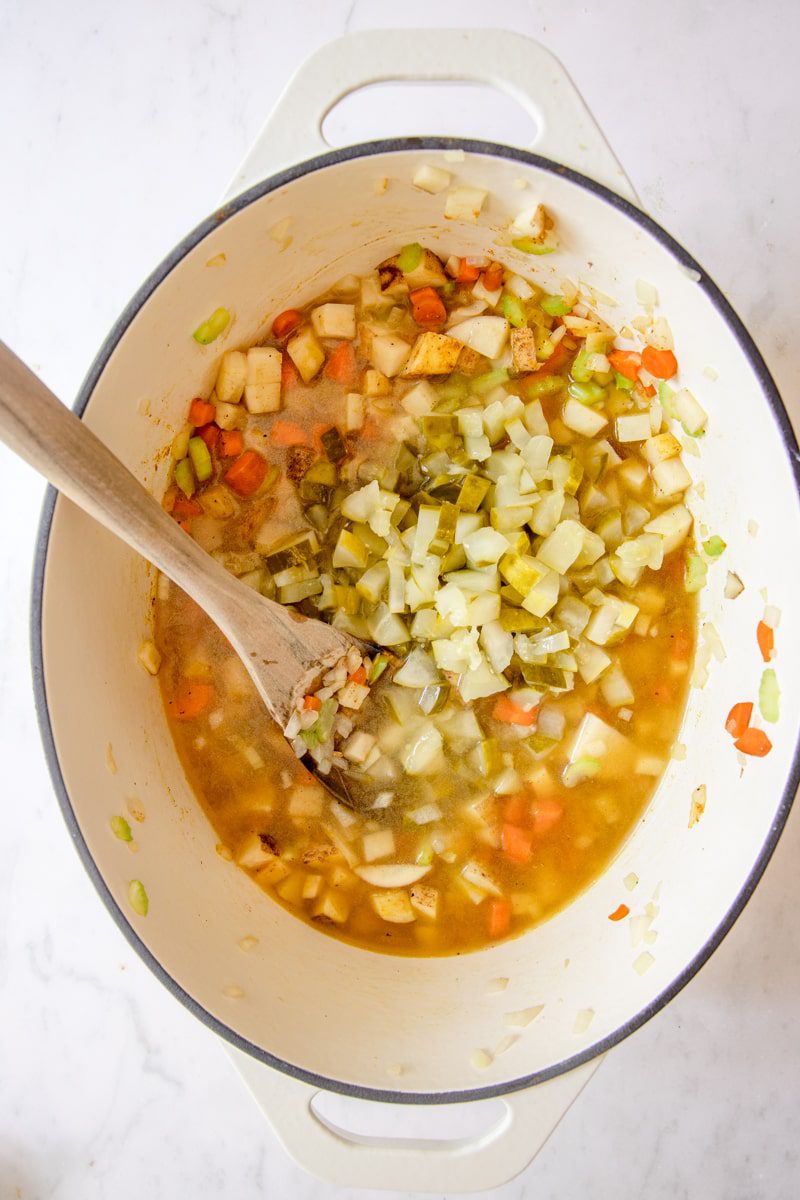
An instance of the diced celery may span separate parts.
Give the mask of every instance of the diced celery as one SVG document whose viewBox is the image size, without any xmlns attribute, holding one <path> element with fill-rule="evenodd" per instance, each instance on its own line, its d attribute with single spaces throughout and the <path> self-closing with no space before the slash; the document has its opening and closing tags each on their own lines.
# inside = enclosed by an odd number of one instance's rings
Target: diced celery
<svg viewBox="0 0 800 1200">
<path fill-rule="evenodd" d="M 555 316 L 563 316 L 571 312 L 573 305 L 565 300 L 563 296 L 559 295 L 545 295 L 539 302 L 540 306 L 548 315 Z"/>
<path fill-rule="evenodd" d="M 539 256 L 548 254 L 553 252 L 557 248 L 553 246 L 545 246 L 537 242 L 531 237 L 523 237 L 512 240 L 513 247 L 524 253 Z"/>
<path fill-rule="evenodd" d="M 604 388 L 598 384 L 593 382 L 580 383 L 578 382 L 571 382 L 568 387 L 568 394 L 584 404 L 595 404 L 604 400 L 606 395 Z"/>
<path fill-rule="evenodd" d="M 523 328 L 526 324 L 526 316 L 524 307 L 520 300 L 508 292 L 506 292 L 502 295 L 499 307 L 501 313 L 508 320 L 510 324 L 516 328 Z"/>
<path fill-rule="evenodd" d="M 509 377 L 509 371 L 505 368 L 498 368 L 481 375 L 473 378 L 471 382 L 471 389 L 474 394 L 479 395 L 487 395 L 497 387 L 508 381 Z"/>
<path fill-rule="evenodd" d="M 186 497 L 191 497 L 196 489 L 195 478 L 191 463 L 187 457 L 175 464 L 174 474 L 175 482 Z"/>
<path fill-rule="evenodd" d="M 124 842 L 131 842 L 133 837 L 129 823 L 123 816 L 116 815 L 111 818 L 110 823 L 111 830 L 115 837 Z"/>
<path fill-rule="evenodd" d="M 188 444 L 188 452 L 198 482 L 202 483 L 210 479 L 213 473 L 213 465 L 210 452 L 204 440 L 199 437 L 192 437 Z"/>
<path fill-rule="evenodd" d="M 684 586 L 687 593 L 692 594 L 700 591 L 706 582 L 708 565 L 699 555 L 690 552 L 686 557 L 686 568 Z"/>
<path fill-rule="evenodd" d="M 534 377 L 526 381 L 523 385 L 525 395 L 530 399 L 538 398 L 544 396 L 553 395 L 563 390 L 567 382 L 563 376 L 555 375 L 548 375 L 540 378 Z"/>
<path fill-rule="evenodd" d="M 421 263 L 423 254 L 423 247 L 418 243 L 414 242 L 406 245 L 401 249 L 397 257 L 397 267 L 404 274 L 412 273 Z"/>
<path fill-rule="evenodd" d="M 573 380 L 579 383 L 588 383 L 591 379 L 593 373 L 587 364 L 588 358 L 588 354 L 584 346 L 577 354 L 572 364 L 571 371 L 571 375 Z"/>
<path fill-rule="evenodd" d="M 632 391 L 634 385 L 634 381 L 626 377 L 615 371 L 614 376 L 615 387 L 620 390 L 626 392 Z"/>
<path fill-rule="evenodd" d="M 379 653 L 374 660 L 369 675 L 369 684 L 371 685 L 378 681 L 386 670 L 389 664 L 389 657 Z"/>
<path fill-rule="evenodd" d="M 713 535 L 702 543 L 703 549 L 708 557 L 713 558 L 717 558 L 723 553 L 726 548 L 726 544 L 722 538 L 718 535 Z"/>
<path fill-rule="evenodd" d="M 131 907 L 136 914 L 143 917 L 147 915 L 149 908 L 149 899 L 143 884 L 138 880 L 133 880 L 129 882 L 128 893 L 128 900 Z"/>
<path fill-rule="evenodd" d="M 220 307 L 214 311 L 210 317 L 196 328 L 192 335 L 195 341 L 202 345 L 210 344 L 226 329 L 231 319 L 231 313 L 225 308 Z"/>
</svg>

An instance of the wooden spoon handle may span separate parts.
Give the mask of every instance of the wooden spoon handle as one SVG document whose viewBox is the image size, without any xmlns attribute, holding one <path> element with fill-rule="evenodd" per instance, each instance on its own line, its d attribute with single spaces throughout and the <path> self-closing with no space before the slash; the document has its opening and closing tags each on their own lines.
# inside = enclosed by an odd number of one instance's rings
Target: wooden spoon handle
<svg viewBox="0 0 800 1200">
<path fill-rule="evenodd" d="M 304 619 L 241 584 L 191 539 L 109 449 L 51 392 L 7 346 L 0 342 L 0 438 L 63 494 L 162 571 L 199 603 L 222 630 L 251 669 L 267 706 L 281 726 L 285 726 L 298 693 L 308 681 L 302 678 L 345 651 L 349 643 L 336 631 L 318 621 Z M 263 657 L 263 646 L 269 646 L 269 657 Z M 250 660 L 259 655 L 257 670 Z"/>
</svg>

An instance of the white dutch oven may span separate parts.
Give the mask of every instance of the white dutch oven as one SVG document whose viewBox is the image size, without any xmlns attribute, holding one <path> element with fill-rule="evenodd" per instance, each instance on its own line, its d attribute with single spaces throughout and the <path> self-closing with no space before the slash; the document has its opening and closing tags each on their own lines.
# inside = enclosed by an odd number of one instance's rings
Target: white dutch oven
<svg viewBox="0 0 800 1200">
<path fill-rule="evenodd" d="M 152 573 L 130 551 L 64 500 L 48 498 L 41 531 L 33 611 L 34 670 L 42 731 L 54 781 L 72 837 L 102 897 L 131 944 L 175 995 L 234 1047 L 283 1143 L 306 1166 L 334 1182 L 449 1192 L 490 1187 L 512 1176 L 527 1163 L 604 1053 L 661 1008 L 701 966 L 742 910 L 775 847 L 798 781 L 798 675 L 789 665 L 800 661 L 798 559 L 789 550 L 800 545 L 797 448 L 776 389 L 753 343 L 721 293 L 686 252 L 634 204 L 636 196 L 562 68 L 540 45 L 505 33 L 424 32 L 358 34 L 319 51 L 291 84 L 223 206 L 181 243 L 132 300 L 98 355 L 75 405 L 89 425 L 157 495 L 164 488 L 168 463 L 159 452 L 185 418 L 186 398 L 209 390 L 220 350 L 262 337 L 277 310 L 304 303 L 345 273 L 362 270 L 415 239 L 444 254 L 492 252 L 494 239 L 522 205 L 541 200 L 557 218 L 560 250 L 533 263 L 539 279 L 582 278 L 621 302 L 610 316 L 618 324 L 635 313 L 634 281 L 655 283 L 679 348 L 682 376 L 711 414 L 701 458 L 688 463 L 705 486 L 694 502 L 695 514 L 729 543 L 701 596 L 703 621 L 712 621 L 729 653 L 691 697 L 681 737 L 687 757 L 672 763 L 647 813 L 606 873 L 562 913 L 520 938 L 476 954 L 441 959 L 388 957 L 324 937 L 288 914 L 215 853 L 215 836 L 188 788 L 165 723 L 156 686 L 134 663 L 151 610 Z M 537 118 L 536 153 L 491 144 L 430 138 L 380 142 L 324 153 L 319 122 L 337 99 L 368 81 L 407 77 L 482 80 L 507 89 Z M 309 1099 L 320 1089 L 403 1103 L 442 1103 L 503 1095 L 505 1115 L 485 1136 L 445 1144 L 351 1141 L 313 1115 Z M 784 615 L 779 634 L 782 711 L 770 756 L 742 767 L 722 726 L 731 702 L 755 697 L 762 666 L 753 640 L 765 589 Z M 412 188 L 414 168 L 429 161 L 447 167 L 456 180 L 488 189 L 489 199 L 477 224 L 444 221 L 443 199 Z M 659 913 L 651 968 L 639 975 L 626 929 L 606 919 L 624 898 L 637 913 L 659 888 Z M 537 1005 L 545 1008 L 514 1045 L 479 1074 L 469 1062 L 474 1048 L 493 1048 L 504 1035 L 503 1013 Z M 146 810 L 136 858 L 109 834 L 109 818 L 135 796 Z M 208 348 L 199 348 L 188 333 L 219 304 L 235 313 L 229 333 Z M 151 898 L 148 917 L 136 917 L 125 902 L 130 877 L 141 877 Z M 698 825 L 688 829 L 691 790 L 703 782 L 708 787 L 708 807 Z M 747 588 L 734 603 L 722 599 L 725 563 L 738 572 Z M 257 951 L 245 956 L 236 944 L 246 934 L 258 938 Z M 632 896 L 621 885 L 631 870 L 641 881 Z M 595 1013 L 585 1032 L 576 1033 L 577 1013 Z M 490 994 L 487 983 L 507 977 L 507 990 Z M 464 150 L 463 162 L 444 161 L 443 151 Z"/>
</svg>

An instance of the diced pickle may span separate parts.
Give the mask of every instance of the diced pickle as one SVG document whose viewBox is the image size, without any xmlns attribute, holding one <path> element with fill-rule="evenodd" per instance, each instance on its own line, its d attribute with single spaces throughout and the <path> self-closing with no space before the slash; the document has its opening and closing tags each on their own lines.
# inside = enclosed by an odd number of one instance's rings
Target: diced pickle
<svg viewBox="0 0 800 1200">
<path fill-rule="evenodd" d="M 524 597 L 544 576 L 545 570 L 531 556 L 512 553 L 507 553 L 500 559 L 499 568 L 501 576 Z"/>
<path fill-rule="evenodd" d="M 293 538 L 291 542 L 266 553 L 265 558 L 266 564 L 271 573 L 275 575 L 284 570 L 301 565 L 308 566 L 314 563 L 319 546 L 319 542 L 311 530 Z"/>
<path fill-rule="evenodd" d="M 563 690 L 567 685 L 567 679 L 566 672 L 559 668 L 542 664 L 529 664 L 523 663 L 520 668 L 526 682 L 533 687 L 551 687 Z"/>
<path fill-rule="evenodd" d="M 452 545 L 455 537 L 456 527 L 459 511 L 456 505 L 446 501 L 439 510 L 439 517 L 436 531 L 429 545 L 429 553 L 437 555 L 444 555 Z"/>
<path fill-rule="evenodd" d="M 463 479 L 457 500 L 457 505 L 462 512 L 476 512 L 491 488 L 491 481 L 475 475 L 468 475 Z"/>
<path fill-rule="evenodd" d="M 499 619 L 502 627 L 506 632 L 517 633 L 528 633 L 537 632 L 544 627 L 545 621 L 521 608 L 502 605 Z"/>
<path fill-rule="evenodd" d="M 435 450 L 445 450 L 451 447 L 456 441 L 457 427 L 456 417 L 451 414 L 433 413 L 421 418 L 420 423 L 421 428 L 430 449 Z"/>
<path fill-rule="evenodd" d="M 339 430 L 334 426 L 323 432 L 320 436 L 320 441 L 331 463 L 338 463 L 346 456 L 347 450 Z"/>
</svg>

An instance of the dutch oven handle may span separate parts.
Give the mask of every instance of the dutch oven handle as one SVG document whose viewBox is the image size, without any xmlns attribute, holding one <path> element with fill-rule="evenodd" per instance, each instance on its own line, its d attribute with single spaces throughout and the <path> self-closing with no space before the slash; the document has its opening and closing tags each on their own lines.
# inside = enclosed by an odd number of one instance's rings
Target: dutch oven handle
<svg viewBox="0 0 800 1200">
<path fill-rule="evenodd" d="M 422 30 L 372 30 L 351 34 L 322 46 L 306 60 L 289 82 L 227 192 L 227 200 L 279 170 L 332 149 L 322 136 L 322 123 L 335 104 L 348 95 L 369 84 L 392 81 L 474 82 L 491 85 L 513 97 L 535 120 L 537 133 L 527 149 L 578 171 L 638 205 L 636 193 L 567 72 L 556 57 L 542 45 L 521 35 L 501 30 L 426 29 Z"/>
<path fill-rule="evenodd" d="M 531 1162 L 602 1061 L 599 1057 L 540 1085 L 501 1096 L 505 1111 L 492 1127 L 477 1136 L 448 1141 L 426 1139 L 384 1138 L 352 1133 L 324 1121 L 311 1106 L 320 1089 L 267 1067 L 232 1047 L 226 1047 L 283 1147 L 302 1168 L 333 1186 L 405 1192 L 465 1193 L 493 1189 L 515 1177 Z M 401 1129 L 403 1105 L 397 1105 L 396 1123 Z"/>
</svg>

